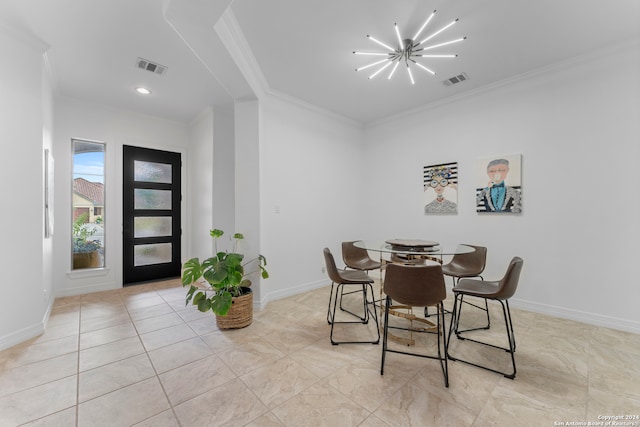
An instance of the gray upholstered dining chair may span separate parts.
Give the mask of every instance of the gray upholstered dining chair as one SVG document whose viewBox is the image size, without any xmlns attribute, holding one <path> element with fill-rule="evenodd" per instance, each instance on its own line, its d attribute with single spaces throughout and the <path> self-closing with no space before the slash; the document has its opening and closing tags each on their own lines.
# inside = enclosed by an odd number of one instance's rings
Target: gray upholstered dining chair
<svg viewBox="0 0 640 427">
<path fill-rule="evenodd" d="M 371 270 L 381 269 L 381 263 L 372 259 L 366 249 L 359 248 L 354 245 L 356 241 L 346 241 L 342 243 L 342 255 L 345 266 L 351 269 L 364 271 L 367 272 Z"/>
<path fill-rule="evenodd" d="M 449 263 L 442 265 L 443 275 L 452 277 L 454 287 L 461 278 L 473 278 L 478 277 L 483 280 L 482 274 L 486 266 L 487 248 L 482 246 L 478 246 L 467 244 L 462 245 L 474 248 L 474 252 L 455 254 Z M 472 305 L 481 310 L 485 311 L 487 315 L 487 323 L 489 324 L 490 320 L 488 310 L 488 304 L 486 300 L 484 302 L 484 308 L 471 302 L 466 301 L 466 303 Z"/>
<path fill-rule="evenodd" d="M 368 274 L 372 270 L 380 270 L 382 267 L 382 263 L 373 259 L 369 256 L 369 252 L 365 249 L 361 248 L 355 246 L 356 241 L 346 241 L 341 243 L 342 249 L 342 258 L 346 268 L 363 271 Z M 342 299 L 345 294 L 343 288 L 340 294 L 340 309 L 344 311 L 345 310 L 342 303 Z M 359 291 L 350 291 L 354 293 Z M 376 302 L 374 297 L 374 303 Z"/>
<path fill-rule="evenodd" d="M 448 366 L 446 354 L 446 332 L 443 302 L 446 297 L 446 288 L 440 264 L 432 265 L 417 265 L 387 264 L 383 291 L 386 295 L 383 326 L 383 338 L 381 372 L 383 376 L 386 353 L 388 352 L 439 360 L 444 377 L 445 387 L 449 387 L 448 372 Z M 437 306 L 437 321 L 434 328 L 428 330 L 409 328 L 413 332 L 421 332 L 434 335 L 437 340 L 437 355 L 408 352 L 388 346 L 389 332 L 389 321 L 390 309 L 397 304 L 407 307 L 420 307 Z"/>
<path fill-rule="evenodd" d="M 468 246 L 475 249 L 473 252 L 454 255 L 450 262 L 442 266 L 443 274 L 452 277 L 454 287 L 461 278 L 467 278 L 480 277 L 481 279 L 486 265 L 487 249 L 486 247 L 464 244 L 464 246 Z"/>
<path fill-rule="evenodd" d="M 511 260 L 503 278 L 497 281 L 489 281 L 473 279 L 461 279 L 453 289 L 455 297 L 447 344 L 447 357 L 451 360 L 458 361 L 504 375 L 506 378 L 514 379 L 516 374 L 516 366 L 515 359 L 516 343 L 510 309 L 508 301 L 516 292 L 523 263 L 522 257 L 515 257 Z M 464 296 L 471 297 L 476 297 L 499 302 L 502 308 L 509 348 L 505 348 L 488 342 L 469 338 L 468 333 L 482 329 L 490 329 L 490 323 L 483 327 L 478 327 L 461 330 L 460 325 L 463 300 Z M 451 355 L 450 348 L 453 333 L 459 340 L 465 340 L 505 351 L 511 355 L 512 372 L 504 372 L 497 369 L 459 358 L 460 357 Z"/>
<path fill-rule="evenodd" d="M 339 270 L 336 266 L 334 257 L 328 248 L 323 249 L 327 273 L 332 282 L 327 315 L 327 322 L 331 325 L 330 340 L 333 345 L 344 343 L 365 343 L 378 344 L 380 340 L 380 336 L 377 312 L 374 303 L 373 279 L 368 276 L 364 271 L 356 270 Z M 335 324 L 367 324 L 373 316 L 377 338 L 368 340 L 360 340 L 338 341 L 334 340 L 334 328 Z M 362 316 L 342 307 L 342 302 L 343 288 L 346 286 L 358 288 L 353 292 L 346 293 L 359 293 L 362 297 Z M 340 299 L 340 309 L 358 320 L 336 320 L 336 311 L 338 308 L 338 299 Z M 369 301 L 369 293 L 371 296 L 371 301 Z"/>
</svg>

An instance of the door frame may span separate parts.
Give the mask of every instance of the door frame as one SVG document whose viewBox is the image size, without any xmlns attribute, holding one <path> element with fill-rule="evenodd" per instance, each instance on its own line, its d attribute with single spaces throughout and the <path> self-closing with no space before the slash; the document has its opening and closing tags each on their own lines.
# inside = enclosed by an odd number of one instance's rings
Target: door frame
<svg viewBox="0 0 640 427">
<path fill-rule="evenodd" d="M 189 211 L 188 207 L 187 172 L 189 163 L 187 147 L 151 143 L 128 138 L 124 138 L 120 143 L 115 146 L 112 154 L 115 158 L 112 163 L 116 166 L 114 185 L 116 189 L 111 195 L 107 194 L 107 199 L 111 201 L 111 205 L 116 207 L 111 214 L 110 218 L 117 224 L 112 227 L 115 234 L 111 240 L 113 253 L 111 259 L 116 288 L 124 288 L 124 265 L 123 261 L 124 229 L 123 204 L 124 166 L 124 146 L 126 145 L 156 150 L 180 153 L 182 158 L 181 177 L 181 191 L 182 195 L 181 212 L 181 224 L 182 234 L 180 239 L 181 253 L 184 262 L 188 245 L 189 236 L 187 216 Z"/>
</svg>

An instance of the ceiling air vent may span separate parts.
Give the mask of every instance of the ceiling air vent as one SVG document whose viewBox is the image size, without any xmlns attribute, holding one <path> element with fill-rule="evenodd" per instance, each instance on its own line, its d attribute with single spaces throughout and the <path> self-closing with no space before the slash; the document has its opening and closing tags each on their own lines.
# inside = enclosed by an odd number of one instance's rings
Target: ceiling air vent
<svg viewBox="0 0 640 427">
<path fill-rule="evenodd" d="M 167 67 L 142 58 L 137 58 L 136 65 L 139 69 L 143 69 L 154 73 L 159 75 L 163 75 L 166 71 Z"/>
<path fill-rule="evenodd" d="M 441 82 L 446 86 L 449 86 L 460 83 L 464 81 L 468 80 L 468 75 L 467 77 L 466 73 L 462 73 L 458 75 L 447 79 Z"/>
</svg>

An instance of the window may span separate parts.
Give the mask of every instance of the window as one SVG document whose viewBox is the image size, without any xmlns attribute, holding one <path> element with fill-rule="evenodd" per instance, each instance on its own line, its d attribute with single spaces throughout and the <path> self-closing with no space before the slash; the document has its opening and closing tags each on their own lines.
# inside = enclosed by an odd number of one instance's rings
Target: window
<svg viewBox="0 0 640 427">
<path fill-rule="evenodd" d="M 105 143 L 97 142 L 73 139 L 72 143 L 73 151 L 73 164 L 72 231 L 72 270 L 92 268 L 103 268 L 105 264 L 105 244 L 104 239 L 105 217 L 105 191 L 104 187 L 105 177 Z"/>
</svg>

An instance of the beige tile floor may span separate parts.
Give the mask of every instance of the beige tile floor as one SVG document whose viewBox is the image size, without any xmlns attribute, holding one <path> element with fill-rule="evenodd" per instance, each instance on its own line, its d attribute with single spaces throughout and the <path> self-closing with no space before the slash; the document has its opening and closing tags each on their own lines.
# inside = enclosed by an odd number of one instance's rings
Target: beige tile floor
<svg viewBox="0 0 640 427">
<path fill-rule="evenodd" d="M 254 426 L 521 426 L 547 426 L 598 421 L 599 416 L 640 414 L 640 336 L 513 309 L 516 338 L 518 372 L 515 381 L 457 362 L 450 362 L 450 388 L 445 388 L 438 361 L 388 353 L 384 376 L 380 375 L 381 345 L 364 344 L 331 346 L 326 316 L 329 287 L 269 303 L 265 310 L 255 313 L 253 325 L 241 330 L 219 331 L 211 313 L 204 314 L 184 305 L 184 291 L 176 280 L 124 288 L 120 290 L 57 299 L 44 335 L 0 352 L 0 426 Z M 504 366 L 506 353 L 479 351 L 474 345 L 452 339 L 451 351 Z M 492 308 L 492 329 L 482 333 L 487 339 L 498 340 L 502 337 L 500 313 Z M 373 334 L 369 326 L 351 325 L 336 330 L 336 336 Z M 434 334 L 419 338 L 417 347 L 427 352 L 435 347 Z M 475 324 L 482 319 L 470 313 L 467 324 Z"/>
</svg>

